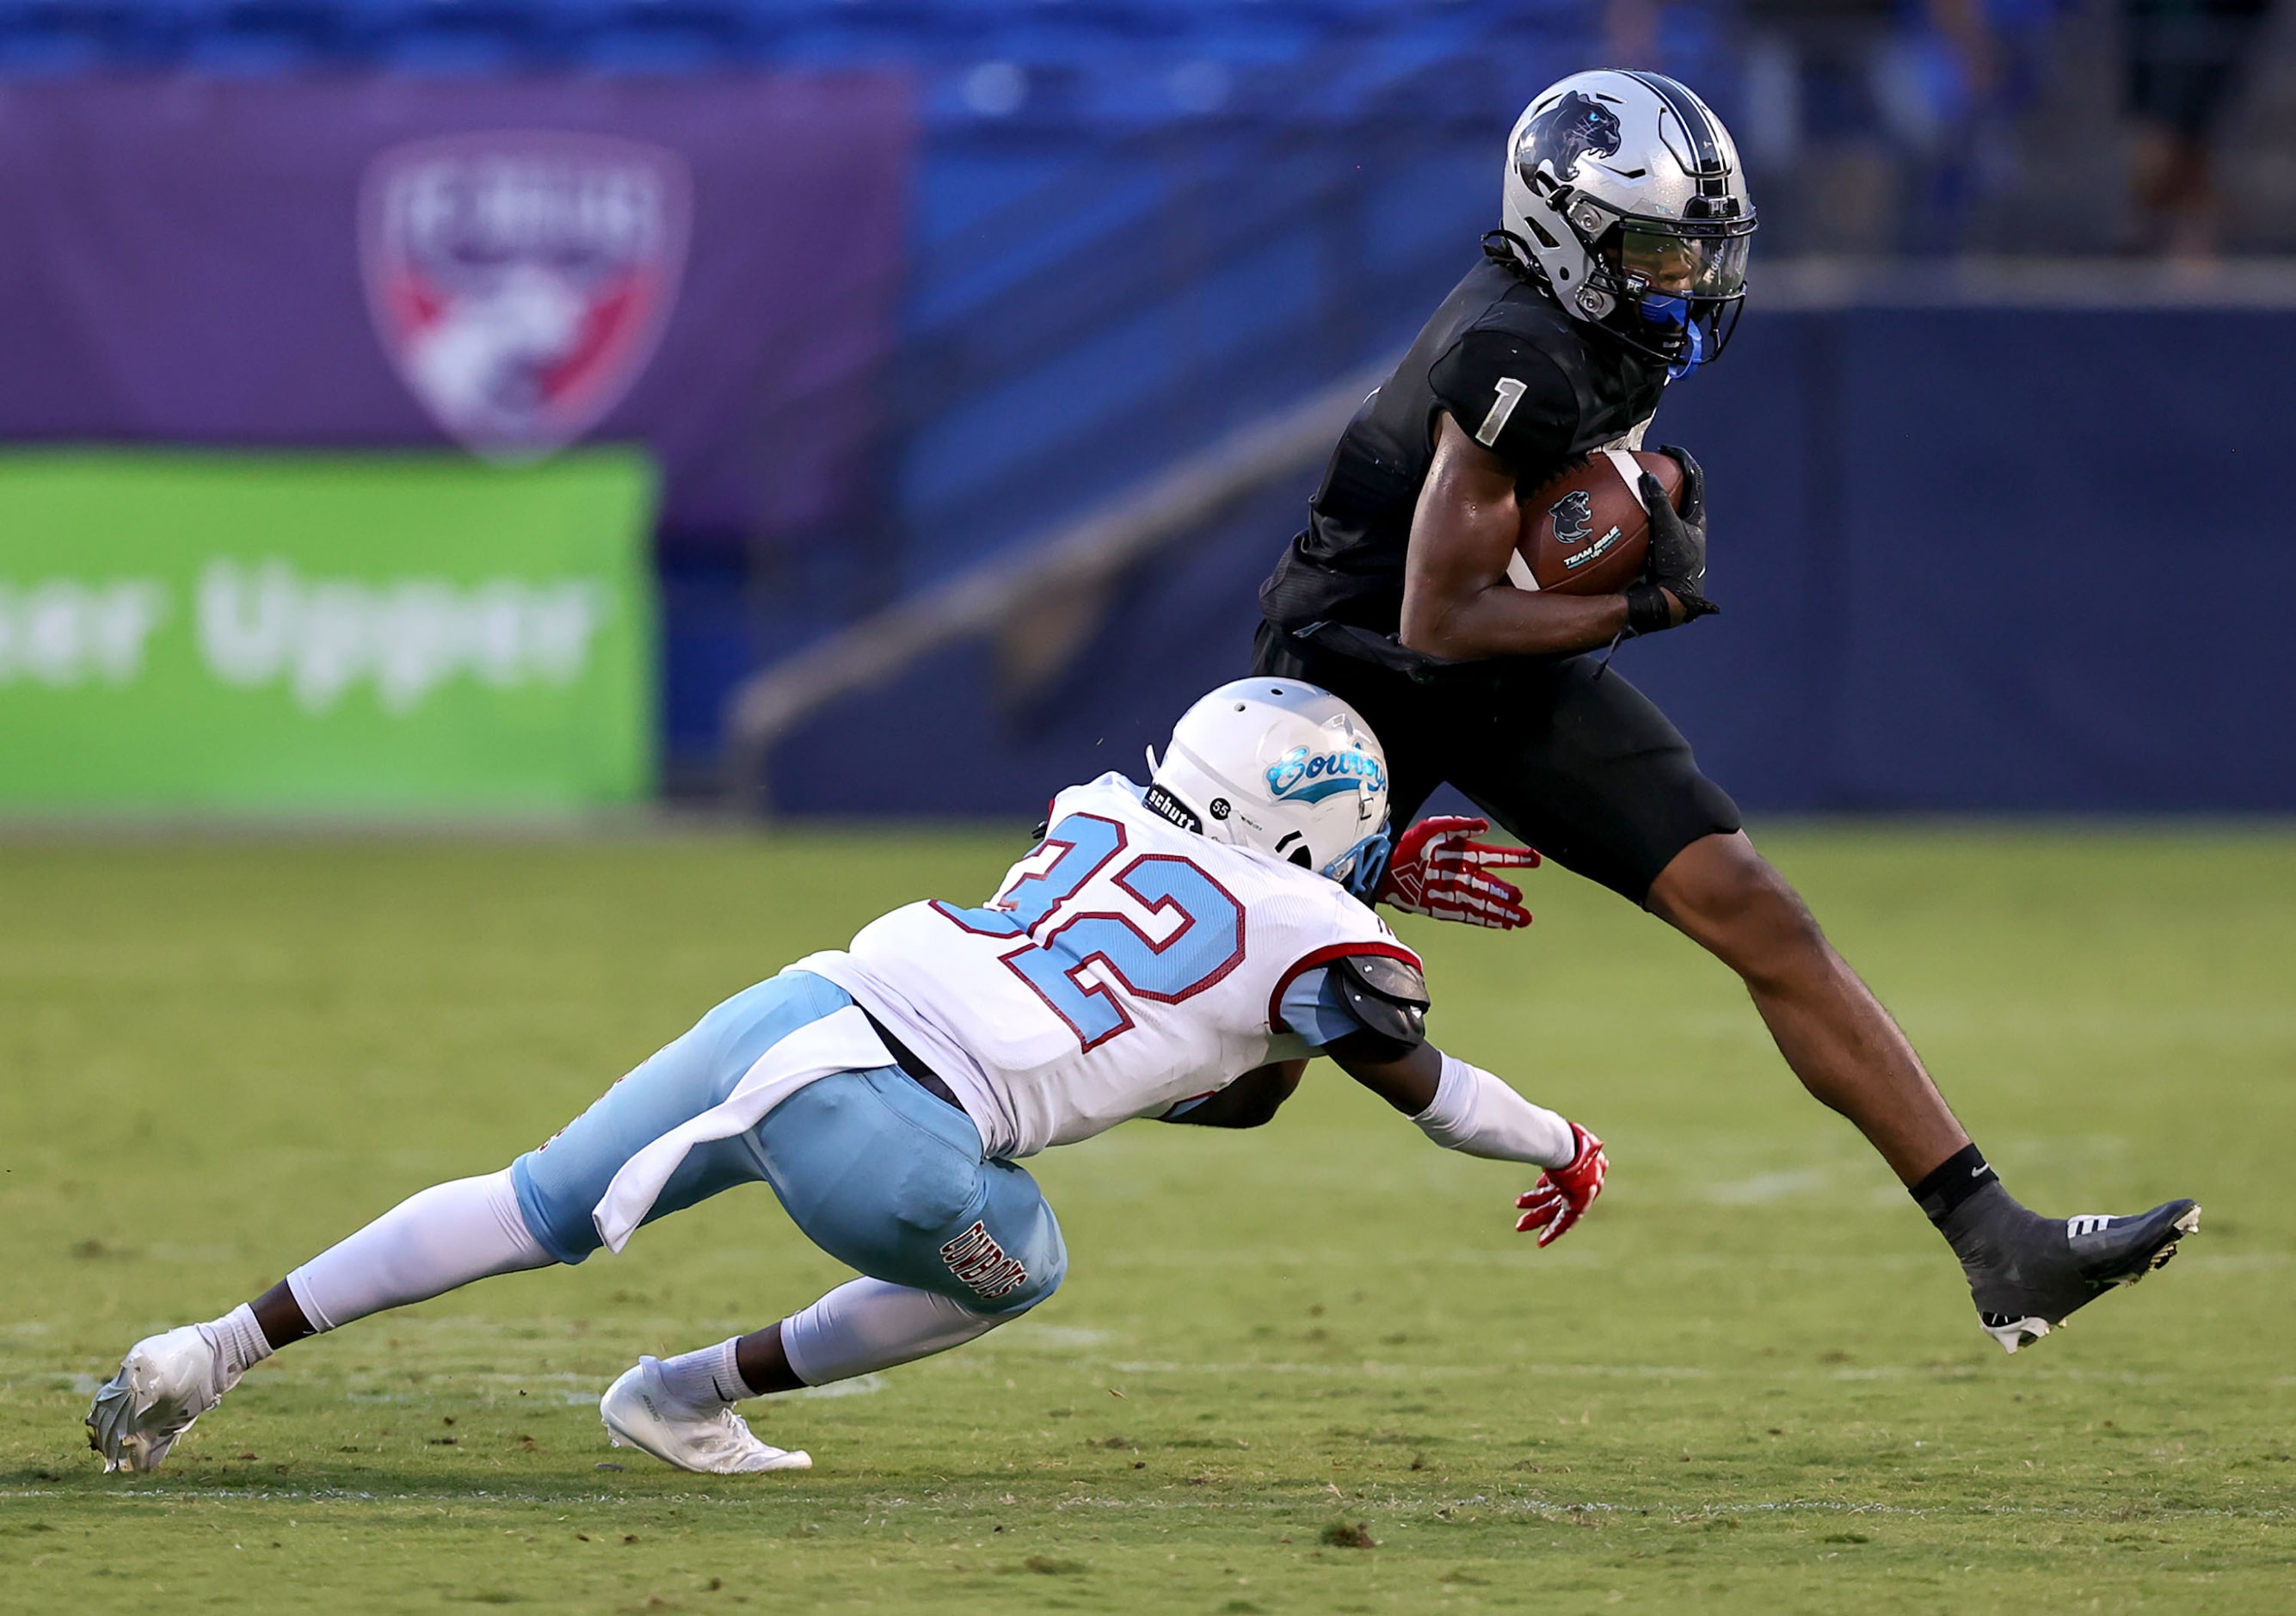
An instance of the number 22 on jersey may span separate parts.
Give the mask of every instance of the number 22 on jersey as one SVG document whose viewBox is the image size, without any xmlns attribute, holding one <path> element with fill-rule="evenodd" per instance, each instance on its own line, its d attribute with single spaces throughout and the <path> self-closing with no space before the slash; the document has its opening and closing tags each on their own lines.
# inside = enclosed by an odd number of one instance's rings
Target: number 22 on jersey
<svg viewBox="0 0 2296 1616">
<path fill-rule="evenodd" d="M 970 933 L 1017 939 L 1000 957 L 1070 1027 L 1087 1051 L 1132 1028 L 1134 1020 L 1102 975 L 1136 998 L 1175 1005 L 1214 986 L 1243 961 L 1246 918 L 1242 906 L 1209 874 L 1184 857 L 1147 853 L 1124 860 L 1127 833 L 1115 820 L 1078 813 L 1059 821 L 988 906 L 965 909 L 936 901 L 932 907 Z M 1144 919 L 1165 934 L 1160 943 L 1141 924 Z"/>
</svg>

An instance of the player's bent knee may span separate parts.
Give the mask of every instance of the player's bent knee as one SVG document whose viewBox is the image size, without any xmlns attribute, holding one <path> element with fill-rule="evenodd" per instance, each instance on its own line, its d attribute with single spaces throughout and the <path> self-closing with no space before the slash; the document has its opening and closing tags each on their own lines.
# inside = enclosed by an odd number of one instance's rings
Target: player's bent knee
<svg viewBox="0 0 2296 1616">
<path fill-rule="evenodd" d="M 961 1300 L 968 1308 L 1003 1322 L 1046 1300 L 1064 1280 L 1068 1268 L 1068 1255 L 1063 1236 L 1049 1207 L 1039 1202 L 1039 1215 L 1019 1235 L 1000 1243 L 978 1222 L 943 1249 L 942 1258 L 953 1276 L 973 1292 Z"/>
<path fill-rule="evenodd" d="M 1036 1284 L 1031 1287 L 1029 1307 L 1050 1297 L 1064 1281 L 1068 1269 L 1068 1252 L 1058 1226 L 1055 1222 L 1052 1226 L 1047 1250 L 1045 1255 L 1043 1271 Z"/>
<path fill-rule="evenodd" d="M 515 1161 L 511 1169 L 520 1216 L 537 1243 L 561 1264 L 578 1265 L 603 1245 L 592 1213 L 597 1196 L 578 1177 L 569 1183 L 554 1173 L 537 1170 L 538 1153 L 529 1153 Z"/>
<path fill-rule="evenodd" d="M 1806 904 L 1781 879 L 1775 887 L 1751 891 L 1732 909 L 1727 923 L 1709 947 L 1750 980 L 1786 976 L 1820 958 L 1827 947 L 1822 931 Z"/>
<path fill-rule="evenodd" d="M 1652 892 L 1653 906 L 1661 916 L 1742 972 L 1790 968 L 1793 962 L 1825 947 L 1823 932 L 1810 909 L 1787 880 L 1740 834 L 1706 838 L 1681 854 L 1661 875 Z"/>
<path fill-rule="evenodd" d="M 1739 874 L 1728 898 L 1726 912 L 1733 929 L 1748 941 L 1767 950 L 1807 948 L 1821 946 L 1824 939 L 1812 913 L 1800 895 L 1775 868 L 1757 856 Z"/>
<path fill-rule="evenodd" d="M 1067 1255 L 1063 1245 L 1057 1246 L 1049 1258 L 1031 1275 L 1028 1283 L 1004 1300 L 1003 1306 L 982 1309 L 1004 1323 L 1049 1299 L 1064 1281 L 1067 1271 Z"/>
</svg>

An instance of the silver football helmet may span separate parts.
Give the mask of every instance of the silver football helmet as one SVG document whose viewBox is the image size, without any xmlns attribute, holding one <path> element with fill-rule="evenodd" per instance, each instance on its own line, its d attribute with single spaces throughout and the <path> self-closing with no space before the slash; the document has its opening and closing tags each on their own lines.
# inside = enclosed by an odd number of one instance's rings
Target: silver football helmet
<svg viewBox="0 0 2296 1616">
<path fill-rule="evenodd" d="M 1572 75 L 1548 87 L 1526 108 L 1511 135 L 1504 184 L 1502 242 L 1575 318 L 1603 326 L 1636 350 L 1665 360 L 1677 377 L 1719 355 L 1736 324 L 1756 216 L 1732 138 L 1718 119 L 1686 86 L 1656 73 L 1602 69 Z"/>
</svg>

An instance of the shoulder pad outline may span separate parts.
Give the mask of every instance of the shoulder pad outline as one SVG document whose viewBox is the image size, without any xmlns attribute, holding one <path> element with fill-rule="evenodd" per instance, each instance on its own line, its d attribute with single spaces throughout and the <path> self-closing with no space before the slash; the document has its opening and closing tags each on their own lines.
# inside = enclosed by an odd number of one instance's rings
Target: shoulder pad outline
<svg viewBox="0 0 2296 1616">
<path fill-rule="evenodd" d="M 1366 1029 L 1401 1046 L 1405 1052 L 1425 1042 L 1424 1017 L 1431 1002 L 1421 971 L 1414 964 L 1385 953 L 1345 954 L 1332 963 L 1332 979 L 1350 1013 Z"/>
</svg>

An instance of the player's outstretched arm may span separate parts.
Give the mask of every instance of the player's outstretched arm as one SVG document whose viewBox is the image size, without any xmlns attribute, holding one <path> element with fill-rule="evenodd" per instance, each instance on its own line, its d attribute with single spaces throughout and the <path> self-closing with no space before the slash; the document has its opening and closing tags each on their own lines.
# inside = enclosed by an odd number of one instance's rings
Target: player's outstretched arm
<svg viewBox="0 0 2296 1616">
<path fill-rule="evenodd" d="M 1521 527 L 1514 474 L 1505 461 L 1470 436 L 1448 414 L 1439 415 L 1434 457 L 1420 495 L 1408 544 L 1400 640 L 1409 649 L 1447 660 L 1472 660 L 1504 655 L 1561 655 L 1595 649 L 1612 641 L 1628 625 L 1628 603 L 1625 595 L 1578 595 L 1521 590 L 1506 576 Z"/>
<path fill-rule="evenodd" d="M 1178 1103 L 1155 1120 L 1173 1123 L 1235 1129 L 1257 1128 L 1268 1123 L 1296 1089 L 1308 1063 L 1302 1059 L 1271 1063 L 1250 1070 L 1215 1093 Z"/>
<path fill-rule="evenodd" d="M 1546 1169 L 1531 1190 L 1517 1199 L 1519 1232 L 1538 1231 L 1542 1248 L 1569 1231 L 1598 1196 L 1608 1165 L 1601 1141 L 1562 1116 L 1529 1103 L 1496 1077 L 1423 1042 L 1406 1050 L 1369 1030 L 1334 1041 L 1324 1049 L 1350 1076 L 1407 1116 L 1437 1144 L 1466 1154 L 1540 1165 Z"/>
</svg>

